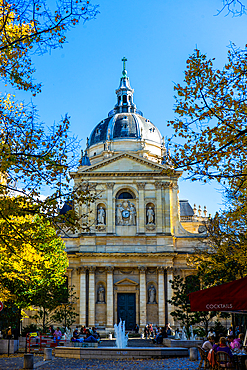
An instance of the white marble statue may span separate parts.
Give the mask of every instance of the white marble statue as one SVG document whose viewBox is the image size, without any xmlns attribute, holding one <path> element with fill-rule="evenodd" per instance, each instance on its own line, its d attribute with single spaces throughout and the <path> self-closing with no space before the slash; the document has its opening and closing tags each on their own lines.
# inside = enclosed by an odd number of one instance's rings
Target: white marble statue
<svg viewBox="0 0 247 370">
<path fill-rule="evenodd" d="M 103 224 L 101 225 L 105 225 L 105 211 L 101 205 L 100 208 L 98 210 L 97 221 L 98 225 Z"/>
<path fill-rule="evenodd" d="M 156 303 L 155 297 L 156 295 L 156 291 L 154 286 L 152 285 L 151 285 L 148 290 L 148 299 L 149 297 L 148 303 Z"/>
<path fill-rule="evenodd" d="M 136 225 L 136 211 L 134 205 L 130 203 L 129 206 L 130 210 L 130 214 L 129 223 L 131 225 Z"/>
<path fill-rule="evenodd" d="M 116 224 L 118 225 L 122 225 L 123 223 L 123 219 L 122 212 L 123 208 L 121 204 L 119 204 L 117 205 L 116 214 L 117 221 Z"/>
<path fill-rule="evenodd" d="M 149 208 L 147 210 L 147 224 L 154 224 L 154 211 L 150 205 Z"/>
<path fill-rule="evenodd" d="M 103 303 L 105 302 L 105 290 L 102 284 L 101 283 L 98 289 L 98 302 Z"/>
</svg>

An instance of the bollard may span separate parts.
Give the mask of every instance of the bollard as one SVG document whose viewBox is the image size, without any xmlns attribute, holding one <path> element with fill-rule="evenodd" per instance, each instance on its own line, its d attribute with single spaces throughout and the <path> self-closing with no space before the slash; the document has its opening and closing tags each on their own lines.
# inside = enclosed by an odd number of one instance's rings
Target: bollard
<svg viewBox="0 0 247 370">
<path fill-rule="evenodd" d="M 190 361 L 194 361 L 198 360 L 198 349 L 195 347 L 193 347 L 189 349 Z"/>
<path fill-rule="evenodd" d="M 24 354 L 24 364 L 23 368 L 26 369 L 33 369 L 34 367 L 33 368 L 34 363 L 33 358 L 33 354 Z"/>
<path fill-rule="evenodd" d="M 44 351 L 44 361 L 48 360 L 52 360 L 52 348 L 45 348 Z"/>
</svg>

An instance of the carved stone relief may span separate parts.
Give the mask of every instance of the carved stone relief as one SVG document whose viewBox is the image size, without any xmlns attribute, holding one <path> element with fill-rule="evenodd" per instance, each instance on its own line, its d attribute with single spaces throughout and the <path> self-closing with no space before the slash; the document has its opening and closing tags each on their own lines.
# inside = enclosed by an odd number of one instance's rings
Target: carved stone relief
<svg viewBox="0 0 247 370">
<path fill-rule="evenodd" d="M 116 225 L 127 226 L 136 225 L 136 210 L 134 204 L 127 200 L 125 200 L 116 205 Z"/>
</svg>

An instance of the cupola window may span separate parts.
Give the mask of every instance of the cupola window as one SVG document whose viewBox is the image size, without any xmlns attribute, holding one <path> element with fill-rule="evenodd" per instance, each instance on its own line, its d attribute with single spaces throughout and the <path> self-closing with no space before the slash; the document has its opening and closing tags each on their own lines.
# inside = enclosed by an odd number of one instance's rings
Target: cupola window
<svg viewBox="0 0 247 370">
<path fill-rule="evenodd" d="M 127 95 L 123 95 L 123 103 L 126 104 L 127 102 Z"/>
</svg>

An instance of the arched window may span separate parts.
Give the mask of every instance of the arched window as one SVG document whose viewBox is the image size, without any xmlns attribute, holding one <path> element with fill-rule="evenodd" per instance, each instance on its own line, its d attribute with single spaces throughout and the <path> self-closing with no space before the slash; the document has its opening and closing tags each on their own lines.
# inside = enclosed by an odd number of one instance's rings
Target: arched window
<svg viewBox="0 0 247 370">
<path fill-rule="evenodd" d="M 127 95 L 123 95 L 123 103 L 127 103 Z"/>
<path fill-rule="evenodd" d="M 120 191 L 119 191 L 116 197 L 116 199 L 134 199 L 135 197 L 133 193 L 131 191 L 127 190 L 122 190 Z"/>
</svg>

